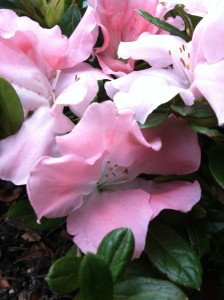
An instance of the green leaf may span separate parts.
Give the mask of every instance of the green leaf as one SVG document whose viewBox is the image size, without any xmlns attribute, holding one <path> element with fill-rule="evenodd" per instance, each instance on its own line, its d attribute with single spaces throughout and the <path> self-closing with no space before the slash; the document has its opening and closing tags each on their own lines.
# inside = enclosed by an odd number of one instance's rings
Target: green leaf
<svg viewBox="0 0 224 300">
<path fill-rule="evenodd" d="M 6 79 L 2 78 L 0 78 L 0 121 L 1 119 L 0 126 L 0 138 L 6 138 L 6 137 L 14 134 L 19 130 L 22 125 L 24 118 L 23 109 L 19 98 L 16 92 L 12 86 Z"/>
<path fill-rule="evenodd" d="M 178 36 L 182 38 L 186 41 L 190 41 L 189 37 L 183 32 L 179 30 L 179 29 L 168 23 L 159 19 L 160 18 L 154 17 L 150 14 L 149 13 L 142 10 L 136 9 L 137 12 L 143 17 L 151 23 L 160 28 L 167 31 L 176 36 Z"/>
<path fill-rule="evenodd" d="M 57 226 L 63 222 L 65 218 L 49 219 L 43 217 L 41 220 L 41 224 L 37 224 L 37 218 L 35 213 L 28 200 L 21 200 L 12 205 L 8 211 L 7 215 L 12 218 L 22 220 L 24 221 L 26 225 L 32 229 L 39 231 L 47 231 Z"/>
<path fill-rule="evenodd" d="M 115 285 L 114 290 L 115 300 L 130 299 L 156 299 L 158 300 L 163 299 L 182 300 L 186 300 L 187 296 L 183 293 L 181 289 L 171 282 L 164 280 L 149 278 L 145 278 L 139 278 L 133 279 L 122 282 Z M 143 298 L 144 295 L 148 297 L 147 298 Z M 164 298 L 165 294 L 168 298 Z"/>
<path fill-rule="evenodd" d="M 98 256 L 91 253 L 87 253 L 85 257 L 83 258 L 80 269 L 79 278 L 81 293 L 83 300 L 113 300 L 113 281 L 111 273 L 108 267 L 102 258 Z"/>
<path fill-rule="evenodd" d="M 202 18 L 200 17 L 188 14 L 184 9 L 184 5 L 177 5 L 176 4 L 175 9 L 180 17 L 184 20 L 185 25 L 185 29 L 189 37 L 192 37 L 193 33 L 195 28 Z"/>
<path fill-rule="evenodd" d="M 113 278 L 114 282 L 116 282 L 120 275 L 121 275 L 133 256 L 134 246 L 134 237 L 131 230 L 127 228 L 121 228 L 114 230 L 105 236 L 98 248 L 97 254 L 103 259 L 110 268 Z"/>
<path fill-rule="evenodd" d="M 147 277 L 160 278 L 160 273 L 150 262 L 147 257 L 142 256 L 140 259 L 136 259 L 129 263 L 122 277 L 123 278 L 126 280 L 135 278 L 140 277 Z"/>
<path fill-rule="evenodd" d="M 199 104 L 191 106 L 184 106 L 171 105 L 170 107 L 173 111 L 178 113 L 182 116 L 187 117 L 204 118 L 208 118 L 213 117 L 215 116 L 214 112 L 211 108 L 209 104 L 205 103 L 207 104 Z"/>
<path fill-rule="evenodd" d="M 199 133 L 208 137 L 216 141 L 224 142 L 224 135 L 220 133 L 217 129 L 211 129 L 207 127 L 201 126 L 196 125 L 191 123 L 190 121 L 189 123 L 188 123 L 191 128 Z"/>
<path fill-rule="evenodd" d="M 144 124 L 140 124 L 139 122 L 139 127 L 142 129 L 146 129 L 158 126 L 162 124 L 166 119 L 168 117 L 169 113 L 160 113 L 154 112 L 150 114 L 147 118 Z"/>
<path fill-rule="evenodd" d="M 78 276 L 81 260 L 81 259 L 70 253 L 68 256 L 66 253 L 66 256 L 59 259 L 55 262 L 53 264 L 50 268 L 47 277 L 45 278 L 48 284 L 54 292 L 61 294 L 71 293 L 71 292 L 76 290 L 79 286 Z"/>
<path fill-rule="evenodd" d="M 213 176 L 222 189 L 224 189 L 224 147 L 220 146 L 215 146 L 209 153 L 209 168 Z"/>
<path fill-rule="evenodd" d="M 171 294 L 169 294 L 165 292 L 142 292 L 144 293 L 137 295 L 126 298 L 129 300 L 177 300 L 184 299 L 182 298 L 176 297 L 175 297 Z M 188 298 L 184 298 L 185 299 L 187 299 Z"/>
<path fill-rule="evenodd" d="M 73 4 L 75 5 L 71 5 L 66 11 L 64 15 L 61 20 L 59 25 L 61 29 L 63 34 L 65 34 L 68 38 L 72 34 L 76 27 L 79 23 L 82 17 L 82 16 L 77 4 Z"/>
<path fill-rule="evenodd" d="M 195 250 L 199 257 L 201 257 L 208 251 L 209 247 L 209 242 L 207 233 L 204 227 L 201 223 L 200 221 L 195 221 L 191 219 L 184 224 L 187 231 L 190 242 L 192 246 Z"/>
<path fill-rule="evenodd" d="M 192 248 L 191 248 L 183 238 L 172 229 L 168 227 L 168 226 L 158 222 L 152 222 L 149 227 L 149 232 L 146 245 L 146 252 L 152 264 L 156 267 L 163 273 L 171 280 L 183 286 L 200 290 L 202 273 L 201 265 L 199 259 Z"/>
</svg>

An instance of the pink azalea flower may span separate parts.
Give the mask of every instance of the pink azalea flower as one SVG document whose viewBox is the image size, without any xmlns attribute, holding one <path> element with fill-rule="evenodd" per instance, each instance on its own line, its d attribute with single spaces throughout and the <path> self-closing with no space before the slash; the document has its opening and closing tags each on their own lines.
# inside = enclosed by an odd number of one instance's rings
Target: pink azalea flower
<svg viewBox="0 0 224 300">
<path fill-rule="evenodd" d="M 224 103 L 223 99 L 224 89 L 223 83 L 224 75 L 224 62 L 223 57 L 224 49 L 222 41 L 224 34 L 223 10 L 212 13 L 208 13 L 197 26 L 193 35 L 192 42 L 187 43 L 180 38 L 162 35 L 155 37 L 147 33 L 142 34 L 136 42 L 121 43 L 118 53 L 122 58 L 142 59 L 146 60 L 153 68 L 129 75 L 111 82 L 107 84 L 107 92 L 114 100 L 119 109 L 133 109 L 137 115 L 137 120 L 144 122 L 148 114 L 161 104 L 167 102 L 179 92 L 186 105 L 192 105 L 196 99 L 204 96 L 211 106 L 216 114 L 219 125 L 224 124 Z M 146 109 L 141 110 L 142 106 Z M 136 95 L 142 95 L 137 98 Z M 172 64 L 172 68 L 168 66 Z M 161 67 L 166 69 L 160 69 Z"/>
<path fill-rule="evenodd" d="M 18 185 L 26 183 L 29 176 L 29 171 L 39 157 L 46 155 L 52 155 L 57 153 L 57 147 L 54 141 L 56 135 L 69 132 L 74 126 L 72 122 L 62 114 L 62 106 L 58 107 L 51 111 L 51 107 L 54 103 L 55 99 L 55 89 L 60 71 L 57 69 L 62 69 L 76 65 L 89 57 L 97 36 L 96 25 L 92 13 L 92 9 L 89 8 L 76 30 L 69 39 L 62 35 L 58 25 L 51 29 L 40 28 L 39 24 L 26 17 L 18 17 L 15 13 L 10 10 L 0 10 L 0 44 L 1 48 L 0 67 L 0 76 L 4 77 L 12 84 L 19 96 L 24 110 L 25 121 L 18 133 L 1 141 L 0 146 L 1 159 L 0 164 L 0 178 L 11 181 Z"/>
<path fill-rule="evenodd" d="M 198 145 L 196 133 L 189 128 L 182 120 L 171 116 L 164 125 L 142 132 L 133 118 L 133 112 L 128 111 L 119 113 L 111 100 L 100 104 L 94 103 L 88 107 L 81 120 L 69 134 L 56 138 L 61 154 L 59 158 L 44 157 L 39 160 L 32 170 L 27 187 L 30 201 L 40 221 L 42 216 L 55 217 L 68 216 L 67 223 L 68 232 L 74 236 L 74 242 L 85 252 L 90 251 L 95 252 L 99 244 L 105 235 L 112 230 L 121 227 L 130 227 L 135 235 L 135 257 L 138 257 L 143 250 L 149 221 L 165 208 L 176 209 L 184 212 L 189 211 L 200 198 L 200 188 L 197 182 L 191 183 L 178 181 L 169 183 L 159 184 L 136 177 L 141 173 L 156 174 L 186 174 L 197 170 L 200 162 L 200 149 Z"/>
<path fill-rule="evenodd" d="M 136 11 L 136 9 L 141 9 L 148 12 L 154 16 L 161 18 L 165 15 L 168 10 L 164 5 L 160 4 L 158 0 L 151 0 L 147 1 L 139 0 L 122 0 L 124 1 L 117 0 L 113 1 L 109 0 L 89 0 L 90 5 L 93 7 L 97 24 L 101 27 L 104 40 L 102 47 L 96 48 L 95 52 L 99 62 L 105 74 L 114 74 L 117 76 L 121 76 L 132 71 L 134 67 L 134 60 L 130 59 L 126 61 L 120 60 L 117 54 L 118 47 L 121 42 L 135 41 L 141 33 L 146 31 L 155 34 L 164 33 L 158 28 L 139 15 Z M 175 21 L 171 18 L 170 22 L 174 22 L 175 26 Z M 179 17 L 176 21 L 179 26 Z"/>
</svg>

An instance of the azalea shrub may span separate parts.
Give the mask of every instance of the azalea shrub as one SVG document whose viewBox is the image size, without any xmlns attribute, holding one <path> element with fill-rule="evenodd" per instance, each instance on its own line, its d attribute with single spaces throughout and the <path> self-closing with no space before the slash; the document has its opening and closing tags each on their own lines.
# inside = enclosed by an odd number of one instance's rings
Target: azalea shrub
<svg viewBox="0 0 224 300">
<path fill-rule="evenodd" d="M 13 0 L 0 2 L 0 41 L 1 45 L 0 66 L 0 179 L 26 189 L 26 197 L 20 197 L 10 205 L 7 217 L 23 220 L 28 227 L 43 234 L 66 221 L 67 232 L 75 244 L 64 256 L 53 261 L 45 279 L 53 292 L 79 300 L 141 299 L 158 300 L 202 299 L 207 292 L 206 283 L 211 276 L 215 281 L 218 299 L 223 299 L 224 279 L 222 249 L 224 245 L 224 128 L 224 6 L 222 1 L 212 1 L 105 0 L 74 1 Z"/>
</svg>

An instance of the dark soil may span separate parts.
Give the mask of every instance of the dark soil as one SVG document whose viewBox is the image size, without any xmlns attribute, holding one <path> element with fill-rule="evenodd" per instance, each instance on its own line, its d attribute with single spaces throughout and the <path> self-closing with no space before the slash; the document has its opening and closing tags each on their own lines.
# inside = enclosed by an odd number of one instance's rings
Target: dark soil
<svg viewBox="0 0 224 300">
<path fill-rule="evenodd" d="M 52 263 L 57 259 L 65 255 L 66 251 L 73 245 L 71 238 L 67 233 L 64 224 L 58 228 L 44 234 L 36 232 L 27 227 L 23 221 L 8 218 L 6 214 L 13 200 L 19 197 L 19 193 L 24 193 L 10 183 L 1 181 L 0 184 L 0 266 L 0 300 L 24 300 L 71 299 L 71 297 L 58 295 L 51 291 L 44 278 L 45 278 Z"/>
</svg>

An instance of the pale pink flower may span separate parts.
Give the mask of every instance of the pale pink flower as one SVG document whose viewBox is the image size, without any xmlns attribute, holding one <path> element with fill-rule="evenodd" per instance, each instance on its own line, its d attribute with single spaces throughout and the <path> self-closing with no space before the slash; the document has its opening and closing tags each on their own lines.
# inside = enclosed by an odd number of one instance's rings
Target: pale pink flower
<svg viewBox="0 0 224 300">
<path fill-rule="evenodd" d="M 180 181 L 159 184 L 136 177 L 141 173 L 154 174 L 185 174 L 196 171 L 200 162 L 200 150 L 197 140 L 197 135 L 183 121 L 172 116 L 162 126 L 147 130 L 142 133 L 133 117 L 133 112 L 128 111 L 119 113 L 111 100 L 100 104 L 94 103 L 89 106 L 80 121 L 69 134 L 56 138 L 61 154 L 59 158 L 44 157 L 39 160 L 32 170 L 27 187 L 29 198 L 39 220 L 42 216 L 53 217 L 68 216 L 67 223 L 68 232 L 74 236 L 74 242 L 85 252 L 90 251 L 95 252 L 99 244 L 105 235 L 112 230 L 121 227 L 130 227 L 135 235 L 135 257 L 138 257 L 143 250 L 149 221 L 165 208 L 179 210 L 184 212 L 189 211 L 200 198 L 200 188 L 197 182 L 192 183 Z"/>
<path fill-rule="evenodd" d="M 124 1 L 116 0 L 89 0 L 90 5 L 93 7 L 97 24 L 101 27 L 103 38 L 103 45 L 96 48 L 95 52 L 99 62 L 105 74 L 113 74 L 117 76 L 121 76 L 132 71 L 135 63 L 131 58 L 126 61 L 120 60 L 117 52 L 120 42 L 124 42 L 135 41 L 141 33 L 146 31 L 155 34 L 160 34 L 164 32 L 161 29 L 150 23 L 136 12 L 136 9 L 140 9 L 148 12 L 156 17 L 161 18 L 165 15 L 168 10 L 164 5 L 160 4 L 158 0 L 151 0 L 147 1 L 141 0 L 122 0 Z M 176 21 L 171 18 L 170 22 L 177 23 L 180 27 L 180 18 L 176 18 Z"/>
<path fill-rule="evenodd" d="M 34 164 L 38 158 L 44 155 L 57 155 L 57 147 L 54 141 L 56 135 L 69 132 L 74 126 L 72 122 L 62 114 L 63 107 L 58 107 L 51 111 L 51 107 L 55 100 L 55 89 L 60 71 L 57 69 L 62 69 L 74 66 L 91 56 L 92 48 L 96 40 L 97 34 L 96 24 L 93 18 L 92 9 L 88 8 L 85 15 L 75 31 L 69 39 L 62 34 L 58 25 L 51 29 L 40 28 L 39 24 L 26 17 L 18 17 L 13 11 L 4 9 L 0 10 L 0 45 L 1 49 L 0 64 L 0 75 L 8 80 L 14 87 L 21 101 L 24 112 L 25 120 L 19 132 L 7 138 L 0 141 L 0 178 L 11 181 L 18 185 L 26 183 L 28 178 L 30 169 Z"/>
<path fill-rule="evenodd" d="M 191 42 L 187 43 L 183 40 L 174 36 L 165 36 L 161 35 L 156 37 L 147 33 L 143 33 L 136 42 L 121 43 L 118 52 L 121 57 L 125 58 L 130 57 L 134 59 L 145 59 L 153 68 L 128 75 L 121 79 L 114 80 L 106 85 L 107 92 L 114 101 L 119 109 L 131 109 L 136 112 L 137 120 L 144 122 L 148 114 L 161 104 L 167 102 L 179 92 L 186 105 L 192 105 L 196 99 L 204 96 L 211 106 L 216 114 L 219 125 L 224 124 L 224 102 L 223 100 L 224 88 L 223 82 L 224 78 L 224 45 L 222 42 L 224 35 L 223 26 L 224 28 L 224 10 L 221 11 L 214 13 L 209 13 L 200 21 L 195 30 Z M 145 108 L 143 112 L 142 106 Z"/>
</svg>

